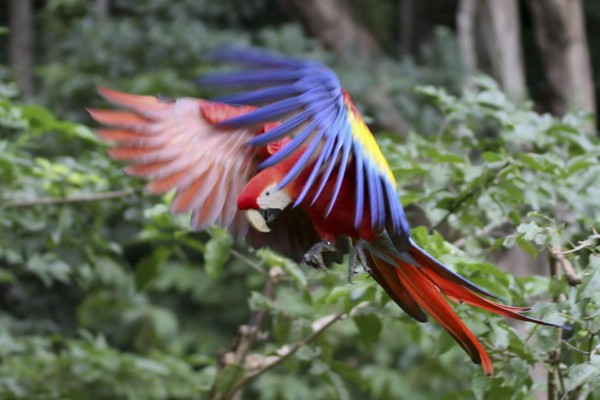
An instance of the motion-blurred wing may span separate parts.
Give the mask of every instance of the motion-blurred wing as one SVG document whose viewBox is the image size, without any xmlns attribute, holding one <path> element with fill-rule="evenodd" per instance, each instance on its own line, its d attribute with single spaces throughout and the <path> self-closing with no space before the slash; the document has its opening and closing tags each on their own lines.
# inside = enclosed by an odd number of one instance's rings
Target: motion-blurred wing
<svg viewBox="0 0 600 400">
<path fill-rule="evenodd" d="M 254 89 L 221 97 L 216 100 L 230 104 L 242 104 L 257 105 L 257 109 L 224 121 L 220 125 L 230 127 L 244 127 L 275 120 L 282 120 L 281 124 L 250 140 L 250 144 L 258 146 L 289 136 L 294 137 L 285 147 L 261 163 L 258 168 L 271 166 L 286 158 L 301 146 L 306 144 L 306 150 L 281 182 L 280 187 L 287 185 L 305 168 L 311 168 L 307 184 L 294 205 L 303 201 L 313 186 L 317 189 L 312 201 L 319 197 L 326 184 L 334 184 L 334 193 L 329 202 L 328 214 L 336 201 L 345 174 L 354 174 L 356 183 L 355 202 L 355 225 L 359 225 L 363 217 L 364 208 L 369 207 L 372 226 L 379 231 L 385 227 L 392 236 L 403 239 L 408 237 L 408 224 L 396 191 L 396 183 L 390 168 L 373 136 L 344 90 L 334 72 L 318 62 L 294 59 L 255 49 L 242 50 L 227 48 L 214 53 L 215 59 L 247 66 L 246 70 L 205 75 L 198 79 L 198 84 L 225 87 L 254 87 Z"/>
<path fill-rule="evenodd" d="M 98 89 L 102 96 L 113 103 L 126 107 L 128 111 L 92 109 L 88 111 L 95 120 L 110 128 L 97 131 L 98 136 L 117 145 L 108 152 L 114 159 L 127 161 L 132 164 L 125 170 L 129 174 L 150 179 L 147 189 L 152 193 L 161 194 L 172 190 L 176 191 L 170 210 L 176 213 L 192 211 L 191 224 L 193 228 L 201 230 L 215 224 L 229 229 L 238 239 L 244 237 L 249 227 L 243 214 L 237 210 L 237 197 L 256 169 L 257 159 L 256 150 L 244 145 L 261 131 L 256 127 L 240 127 L 236 128 L 214 125 L 226 119 L 248 112 L 254 107 L 234 107 L 191 98 L 164 100 L 151 96 L 138 96 L 105 89 Z"/>
</svg>

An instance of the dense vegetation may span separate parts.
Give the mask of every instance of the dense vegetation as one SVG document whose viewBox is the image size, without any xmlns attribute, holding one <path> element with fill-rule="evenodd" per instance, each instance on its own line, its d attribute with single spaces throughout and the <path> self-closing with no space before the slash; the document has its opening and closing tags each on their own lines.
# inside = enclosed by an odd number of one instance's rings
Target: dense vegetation
<svg viewBox="0 0 600 400">
<path fill-rule="evenodd" d="M 121 17 L 98 22 L 80 1 L 54 1 L 47 11 L 61 14 L 66 20 L 54 58 L 40 65 L 38 76 L 46 88 L 36 105 L 23 104 L 8 73 L 0 77 L 0 399 L 225 399 L 241 390 L 242 398 L 277 399 L 527 399 L 551 385 L 567 398 L 598 398 L 600 394 L 600 260 L 598 225 L 600 214 L 600 144 L 587 114 L 573 113 L 560 118 L 535 112 L 531 104 L 512 104 L 490 78 L 477 77 L 464 87 L 453 34 L 442 29 L 424 50 L 422 60 L 393 62 L 371 75 L 339 61 L 294 23 L 278 24 L 265 16 L 261 30 L 251 25 L 266 12 L 267 1 L 184 1 L 179 9 L 157 0 L 141 2 L 115 1 Z M 268 250 L 254 251 L 217 228 L 207 232 L 189 232 L 186 218 L 168 215 L 169 196 L 158 198 L 143 193 L 143 183 L 123 175 L 120 165 L 107 158 L 104 145 L 92 134 L 82 107 L 102 104 L 93 91 L 97 83 L 138 93 L 204 96 L 189 81 L 210 66 L 200 56 L 220 42 L 252 43 L 293 54 L 319 58 L 332 64 L 366 113 L 376 120 L 376 112 L 363 101 L 364 88 L 382 80 L 414 129 L 405 139 L 388 131 L 377 136 L 399 182 L 399 192 L 413 222 L 414 240 L 465 276 L 516 305 L 537 304 L 531 314 L 555 323 L 571 325 L 571 331 L 511 322 L 460 304 L 455 308 L 490 351 L 498 373 L 486 378 L 447 333 L 433 323 L 420 324 L 407 317 L 364 273 L 349 285 L 346 265 L 336 265 L 328 272 L 306 269 Z M 529 255 L 508 269 L 535 271 L 535 275 L 516 276 L 492 265 L 509 249 L 518 247 Z"/>
</svg>

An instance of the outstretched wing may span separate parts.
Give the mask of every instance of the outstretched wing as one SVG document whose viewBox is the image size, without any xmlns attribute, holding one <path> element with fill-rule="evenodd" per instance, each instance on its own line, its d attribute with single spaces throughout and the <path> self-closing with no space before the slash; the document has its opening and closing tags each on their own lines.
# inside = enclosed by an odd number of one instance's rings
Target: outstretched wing
<svg viewBox="0 0 600 400">
<path fill-rule="evenodd" d="M 319 238 L 308 218 L 301 209 L 287 210 L 276 220 L 271 232 L 264 233 L 249 229 L 244 214 L 237 209 L 237 198 L 248 181 L 256 172 L 258 163 L 279 150 L 283 141 L 273 142 L 268 146 L 255 149 L 246 145 L 248 141 L 276 124 L 261 124 L 253 127 L 231 128 L 216 125 L 229 118 L 251 111 L 255 107 L 233 107 L 225 104 L 190 98 L 164 100 L 151 96 L 140 96 L 99 88 L 99 92 L 111 102 L 129 109 L 128 111 L 88 109 L 93 119 L 111 128 L 95 130 L 100 137 L 117 145 L 108 151 L 113 158 L 133 164 L 125 170 L 129 174 L 150 179 L 147 190 L 158 195 L 171 190 L 176 190 L 170 211 L 177 213 L 192 212 L 191 224 L 194 229 L 202 230 L 214 224 L 227 228 L 239 239 L 245 238 L 250 245 L 257 248 L 269 246 L 280 253 L 299 261 Z M 339 262 L 346 248 L 342 246 L 340 251 L 328 256 L 326 263 Z"/>
<path fill-rule="evenodd" d="M 245 70 L 204 75 L 198 79 L 198 84 L 225 87 L 255 87 L 251 90 L 219 97 L 218 101 L 233 104 L 255 105 L 259 107 L 245 114 L 225 120 L 219 125 L 229 127 L 244 127 L 275 120 L 282 120 L 281 124 L 250 140 L 250 144 L 258 146 L 289 136 L 294 137 L 285 147 L 261 163 L 258 168 L 264 168 L 280 162 L 306 143 L 306 150 L 280 183 L 281 187 L 287 185 L 305 168 L 312 168 L 306 185 L 295 204 L 303 202 L 312 186 L 318 185 L 312 202 L 320 196 L 326 184 L 334 181 L 334 193 L 329 202 L 328 214 L 335 204 L 345 174 L 355 174 L 356 189 L 355 196 L 355 226 L 359 225 L 362 220 L 364 208 L 369 207 L 372 226 L 379 231 L 385 227 L 392 236 L 406 244 L 409 231 L 403 208 L 398 198 L 395 179 L 377 143 L 332 70 L 317 62 L 294 59 L 255 49 L 227 49 L 217 50 L 213 55 L 215 59 L 247 66 Z M 337 177 L 331 176 L 337 170 Z"/>
<path fill-rule="evenodd" d="M 154 194 L 162 194 L 172 190 L 176 191 L 170 210 L 175 213 L 192 212 L 191 225 L 196 229 L 201 230 L 215 224 L 229 229 L 238 239 L 244 237 L 248 230 L 248 224 L 243 214 L 237 210 L 237 197 L 256 169 L 256 165 L 261 159 L 256 155 L 259 150 L 248 147 L 244 144 L 261 132 L 262 127 L 245 127 L 233 128 L 215 125 L 224 120 L 249 111 L 254 107 L 235 107 L 197 99 L 185 98 L 173 100 L 164 100 L 151 96 L 138 96 L 100 88 L 99 93 L 108 100 L 118 105 L 126 107 L 131 111 L 88 109 L 93 119 L 111 128 L 96 130 L 101 138 L 116 143 L 115 147 L 108 150 L 111 157 L 131 163 L 126 172 L 132 175 L 150 179 L 147 189 Z"/>
</svg>

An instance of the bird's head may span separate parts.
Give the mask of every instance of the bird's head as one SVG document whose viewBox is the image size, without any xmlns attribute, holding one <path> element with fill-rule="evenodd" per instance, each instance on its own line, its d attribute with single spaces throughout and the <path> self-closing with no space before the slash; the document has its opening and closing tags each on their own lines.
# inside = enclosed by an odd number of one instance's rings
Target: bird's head
<svg viewBox="0 0 600 400">
<path fill-rule="evenodd" d="M 238 198 L 238 208 L 241 210 L 246 210 L 246 216 L 250 224 L 257 230 L 265 233 L 271 230 L 269 226 L 293 200 L 290 190 L 290 185 L 278 190 L 280 177 L 267 170 L 264 170 L 249 181 L 240 194 Z"/>
</svg>

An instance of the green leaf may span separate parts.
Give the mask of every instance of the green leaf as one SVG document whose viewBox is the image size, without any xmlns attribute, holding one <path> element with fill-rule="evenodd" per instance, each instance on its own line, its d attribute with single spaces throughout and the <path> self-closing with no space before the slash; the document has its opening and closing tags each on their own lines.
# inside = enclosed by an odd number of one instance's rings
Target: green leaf
<svg viewBox="0 0 600 400">
<path fill-rule="evenodd" d="M 303 269 L 296 263 L 284 257 L 283 257 L 268 249 L 262 249 L 258 251 L 259 257 L 270 267 L 280 267 L 289 273 L 301 288 L 306 288 L 308 281 Z"/>
<path fill-rule="evenodd" d="M 363 293 L 368 289 L 374 286 L 374 283 L 372 279 L 366 275 L 360 275 L 355 278 L 353 283 L 346 283 L 336 286 L 329 291 L 326 296 L 324 300 L 325 303 L 328 304 L 336 302 L 339 298 L 348 299 L 352 299 L 354 306 L 358 303 L 353 299 L 353 295 Z"/>
<path fill-rule="evenodd" d="M 505 160 L 505 157 L 501 154 L 487 151 L 482 154 L 482 158 L 487 162 L 489 163 L 493 163 L 500 162 Z"/>
<path fill-rule="evenodd" d="M 581 297 L 585 299 L 595 298 L 600 292 L 600 255 L 591 255 L 590 260 L 591 274 L 586 283 L 582 286 L 581 291 Z"/>
<path fill-rule="evenodd" d="M 217 378 L 216 382 L 216 386 L 217 392 L 223 394 L 227 394 L 244 375 L 245 371 L 241 366 L 232 364 L 227 364 L 220 372 Z"/>
<path fill-rule="evenodd" d="M 531 221 L 531 222 L 524 224 L 518 225 L 517 230 L 518 232 L 523 234 L 523 239 L 529 241 L 533 241 L 537 236 L 538 235 L 543 232 L 543 229 L 536 224 L 535 222 Z"/>
<path fill-rule="evenodd" d="M 353 317 L 352 319 L 359 331 L 359 335 L 361 340 L 365 345 L 370 346 L 378 342 L 379 340 L 383 325 L 380 318 L 374 314 L 360 314 Z"/>
<path fill-rule="evenodd" d="M 211 229 L 212 237 L 206 244 L 204 255 L 204 264 L 207 275 L 209 278 L 214 279 L 221 275 L 223 267 L 229 258 L 232 244 L 233 242 L 231 237 L 226 230 L 215 227 Z"/>
<path fill-rule="evenodd" d="M 169 257 L 171 253 L 171 249 L 164 247 L 159 247 L 150 255 L 143 258 L 136 264 L 135 271 L 135 285 L 138 290 L 143 290 L 156 276 L 160 267 L 162 266 Z"/>
<path fill-rule="evenodd" d="M 538 253 L 538 252 L 535 246 L 529 241 L 524 238 L 519 238 L 518 237 L 517 242 L 520 248 L 526 252 L 533 258 L 537 257 Z"/>
<path fill-rule="evenodd" d="M 319 356 L 321 353 L 319 347 L 307 345 L 302 347 L 293 355 L 298 359 L 304 361 L 310 361 L 314 359 Z"/>
<path fill-rule="evenodd" d="M 337 399 L 342 400 L 350 400 L 351 398 L 348 388 L 345 383 L 339 375 L 333 371 L 328 370 L 325 375 L 327 379 L 330 383 L 334 389 L 337 396 Z"/>
<path fill-rule="evenodd" d="M 448 152 L 443 151 L 438 149 L 431 148 L 427 150 L 427 155 L 436 161 L 445 163 L 456 164 L 465 164 L 465 159 L 461 156 Z"/>
<path fill-rule="evenodd" d="M 487 388 L 489 387 L 490 381 L 489 377 L 483 376 L 474 376 L 471 381 L 471 389 L 474 395 L 477 400 L 484 400 Z"/>
<path fill-rule="evenodd" d="M 591 361 L 579 365 L 575 365 L 570 368 L 568 374 L 568 379 L 566 387 L 566 391 L 572 391 L 584 384 L 594 382 L 598 382 L 600 379 L 600 356 L 596 355 Z"/>
</svg>

